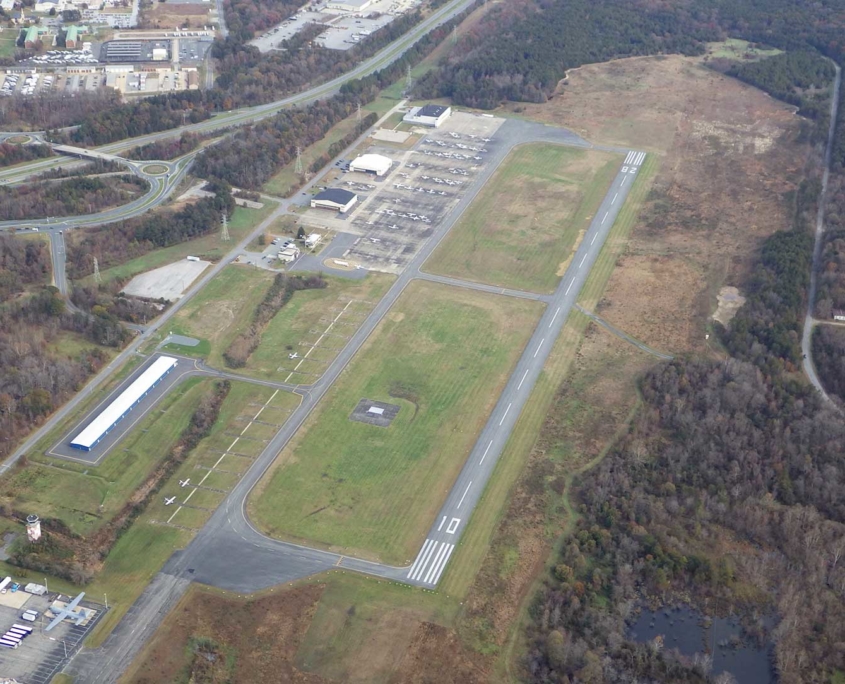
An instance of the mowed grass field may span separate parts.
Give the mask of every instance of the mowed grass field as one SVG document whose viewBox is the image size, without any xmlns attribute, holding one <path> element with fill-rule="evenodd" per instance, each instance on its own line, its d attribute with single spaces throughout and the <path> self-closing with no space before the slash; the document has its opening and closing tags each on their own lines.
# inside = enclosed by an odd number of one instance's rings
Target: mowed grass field
<svg viewBox="0 0 845 684">
<path fill-rule="evenodd" d="M 42 518 L 53 517 L 61 519 L 76 533 L 86 535 L 108 522 L 124 505 L 129 497 L 168 452 L 186 426 L 203 393 L 209 389 L 209 381 L 191 378 L 179 384 L 160 401 L 97 467 L 44 457 L 39 462 L 31 459 L 24 467 L 11 470 L 0 482 L 0 500 L 16 510 L 37 511 Z"/>
<path fill-rule="evenodd" d="M 543 310 L 540 304 L 416 281 L 409 286 L 291 444 L 280 454 L 273 469 L 267 474 L 249 500 L 251 519 L 273 536 L 320 543 L 340 551 L 398 564 L 409 563 L 478 435 Z M 398 404 L 401 409 L 390 428 L 381 428 L 348 419 L 361 398 Z"/>
<path fill-rule="evenodd" d="M 426 271 L 512 288 L 545 293 L 553 291 L 601 202 L 619 166 L 622 156 L 609 153 L 544 144 L 528 144 L 517 148 L 510 154 L 464 215 L 425 265 Z"/>
<path fill-rule="evenodd" d="M 225 367 L 222 355 L 237 335 L 248 328 L 256 308 L 272 284 L 275 274 L 265 270 L 243 265 L 229 265 L 214 278 L 184 307 L 171 319 L 164 334 L 168 332 L 178 333 L 200 339 L 203 343 L 195 347 L 187 347 L 180 345 L 166 345 L 163 349 L 194 356 L 206 357 L 210 365 L 219 368 Z"/>
</svg>

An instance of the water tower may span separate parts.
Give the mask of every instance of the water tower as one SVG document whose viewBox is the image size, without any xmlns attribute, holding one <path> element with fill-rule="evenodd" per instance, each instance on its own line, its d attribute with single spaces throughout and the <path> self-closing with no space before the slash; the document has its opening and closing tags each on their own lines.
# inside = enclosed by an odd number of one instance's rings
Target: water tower
<svg viewBox="0 0 845 684">
<path fill-rule="evenodd" d="M 38 516 L 34 514 L 29 514 L 26 519 L 27 537 L 30 542 L 35 542 L 40 538 L 41 534 L 40 520 Z"/>
</svg>

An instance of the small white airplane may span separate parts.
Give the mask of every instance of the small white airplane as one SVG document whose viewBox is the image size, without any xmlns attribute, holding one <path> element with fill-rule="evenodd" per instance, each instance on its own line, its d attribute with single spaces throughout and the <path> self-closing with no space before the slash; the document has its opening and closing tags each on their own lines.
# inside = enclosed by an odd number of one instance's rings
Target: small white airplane
<svg viewBox="0 0 845 684">
<path fill-rule="evenodd" d="M 164 502 L 166 506 L 172 505 L 175 501 L 176 497 L 174 496 L 169 498 L 165 497 Z"/>
<path fill-rule="evenodd" d="M 186 486 L 190 484 L 190 478 L 187 479 L 183 481 L 181 480 L 179 481 L 180 487 L 184 488 Z"/>
<path fill-rule="evenodd" d="M 294 353 L 289 354 L 289 358 L 292 359 L 296 359 L 299 357 L 298 353 L 294 352 Z"/>
<path fill-rule="evenodd" d="M 394 230 L 398 229 L 399 227 L 396 223 L 389 227 Z"/>
</svg>

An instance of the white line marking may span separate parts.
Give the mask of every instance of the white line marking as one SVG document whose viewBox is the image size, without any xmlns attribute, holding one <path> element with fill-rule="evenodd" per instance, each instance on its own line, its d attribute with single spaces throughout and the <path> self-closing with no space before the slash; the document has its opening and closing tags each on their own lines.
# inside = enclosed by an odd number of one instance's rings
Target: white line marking
<svg viewBox="0 0 845 684">
<path fill-rule="evenodd" d="M 646 156 L 644 152 L 640 152 L 637 156 L 633 164 L 637 166 L 641 165 L 644 160 L 645 156 Z"/>
<path fill-rule="evenodd" d="M 461 499 L 458 504 L 457 508 L 459 509 L 461 506 L 472 484 L 472 480 L 468 485 Z"/>
<path fill-rule="evenodd" d="M 447 516 L 443 516 L 443 517 L 439 526 L 438 527 L 438 532 L 440 531 L 445 523 Z"/>
<path fill-rule="evenodd" d="M 565 292 L 565 295 L 569 295 L 568 294 L 574 282 L 574 277 L 573 279 L 570 283 Z"/>
<path fill-rule="evenodd" d="M 492 445 L 493 441 L 494 440 L 491 440 L 482 457 L 480 461 L 479 460 L 479 465 L 483 464 L 484 459 L 485 459 L 488 452 Z"/>
<path fill-rule="evenodd" d="M 588 255 L 588 253 L 585 253 L 579 265 L 579 269 L 582 267 Z"/>
<path fill-rule="evenodd" d="M 434 543 L 434 541 L 430 539 L 426 539 L 426 540 L 418 555 L 410 569 L 407 577 L 410 578 L 414 572 L 422 557 L 425 552 L 430 544 Z"/>
<path fill-rule="evenodd" d="M 623 178 L 621 185 L 624 185 L 627 180 L 628 176 L 627 173 Z"/>
<path fill-rule="evenodd" d="M 449 559 L 455 547 L 454 545 L 450 545 L 446 555 L 443 560 L 440 568 L 432 580 L 431 584 L 436 585 L 439 581 L 441 575 L 444 570 Z"/>
<path fill-rule="evenodd" d="M 457 518 L 452 518 L 448 526 L 447 527 L 446 532 L 453 535 L 455 534 L 460 524 L 461 520 Z"/>
<path fill-rule="evenodd" d="M 544 342 L 545 338 L 543 338 L 539 344 L 537 350 L 536 350 L 534 355 L 533 358 L 536 358 L 538 353 Z"/>
<path fill-rule="evenodd" d="M 597 233 L 596 235 L 595 233 L 590 243 L 591 246 L 595 241 L 597 237 Z"/>
<path fill-rule="evenodd" d="M 625 159 L 625 164 L 630 164 L 635 153 L 634 151 L 629 151 Z"/>
<path fill-rule="evenodd" d="M 548 327 L 551 328 L 557 316 L 560 312 L 561 308 L 559 307 L 558 307 Z"/>
<path fill-rule="evenodd" d="M 513 403 L 509 403 L 509 404 L 499 424 L 500 427 L 507 416 L 512 404 Z M 539 352 L 539 347 L 538 350 Z"/>
<path fill-rule="evenodd" d="M 416 580 L 421 574 L 424 570 L 433 551 L 437 547 L 437 542 L 432 540 L 432 543 L 426 553 L 424 558 L 422 558 L 421 564 L 410 578 Z"/>
<path fill-rule="evenodd" d="M 440 560 L 447 550 L 448 544 L 444 542 L 442 542 L 435 556 L 423 581 L 425 583 L 429 583 L 430 579 L 433 575 L 436 569 L 439 565 Z"/>
<path fill-rule="evenodd" d="M 603 219 L 602 220 L 602 224 L 604 224 L 604 223 L 608 217 L 609 213 L 610 212 L 606 212 L 606 213 Z"/>
<path fill-rule="evenodd" d="M 614 196 L 612 200 L 611 204 L 615 204 L 615 202 L 618 196 L 618 191 Z"/>
<path fill-rule="evenodd" d="M 528 372 L 528 370 L 526 370 L 524 375 L 519 384 L 517 389 L 519 390 L 524 382 L 527 376 Z"/>
</svg>

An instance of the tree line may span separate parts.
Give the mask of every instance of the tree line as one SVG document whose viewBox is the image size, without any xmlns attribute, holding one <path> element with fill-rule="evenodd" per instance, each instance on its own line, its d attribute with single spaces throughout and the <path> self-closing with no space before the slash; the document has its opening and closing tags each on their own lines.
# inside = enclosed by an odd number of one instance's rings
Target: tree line
<svg viewBox="0 0 845 684">
<path fill-rule="evenodd" d="M 304 4 L 304 0 L 224 0 L 223 7 L 226 24 L 229 34 L 241 42 L 245 42 L 253 38 L 255 34 L 263 32 L 267 29 L 280 23 L 294 14 Z"/>
<path fill-rule="evenodd" d="M 549 97 L 570 68 L 620 57 L 666 53 L 701 54 L 707 41 L 719 40 L 730 35 L 792 51 L 815 51 L 840 61 L 844 44 L 845 15 L 827 3 L 796 3 L 791 0 L 774 0 L 763 6 L 754 0 L 695 0 L 685 3 L 655 3 L 645 0 L 523 0 L 500 5 L 487 13 L 472 30 L 462 37 L 441 68 L 430 72 L 418 83 L 417 92 L 424 97 L 449 97 L 457 104 L 491 109 L 506 100 L 541 102 Z M 800 76 L 819 71 L 808 63 L 809 57 L 779 59 L 775 64 L 788 79 L 787 72 L 796 68 Z M 765 78 L 774 87 L 773 73 Z M 763 80 L 763 75 L 751 72 L 753 77 Z"/>
<path fill-rule="evenodd" d="M 21 240 L 8 235 L 0 235 L 0 304 L 19 292 L 23 292 L 26 286 L 44 284 L 51 272 L 51 258 L 48 244 L 40 240 Z"/>
<path fill-rule="evenodd" d="M 222 182 L 210 181 L 205 188 L 214 193 L 214 197 L 205 197 L 176 211 L 162 210 L 140 217 L 92 228 L 73 231 L 67 243 L 66 266 L 69 278 L 80 279 L 93 273 L 93 258 L 97 257 L 100 268 L 107 268 L 140 256 L 150 251 L 212 233 L 220 229 L 223 214 L 230 216 L 235 206 L 229 185 Z"/>
<path fill-rule="evenodd" d="M 196 149 L 205 137 L 188 131 L 183 133 L 177 138 L 170 138 L 156 141 L 130 149 L 125 156 L 130 159 L 142 161 L 158 160 L 167 161 L 180 157 Z"/>
<path fill-rule="evenodd" d="M 128 174 L 105 179 L 80 177 L 58 182 L 49 182 L 41 181 L 25 185 L 7 186 L 0 186 L 0 220 L 20 220 L 32 218 L 57 217 L 94 213 L 103 209 L 124 204 L 141 195 L 150 188 L 147 180 Z"/>
<path fill-rule="evenodd" d="M 48 145 L 36 144 L 23 145 L 11 144 L 3 141 L 0 145 L 0 167 L 4 167 L 9 166 L 23 162 L 41 158 L 45 158 L 53 155 L 52 150 Z"/>
</svg>

